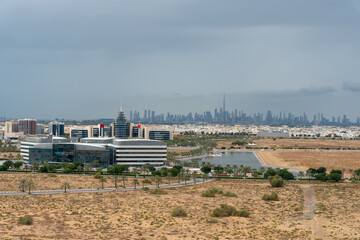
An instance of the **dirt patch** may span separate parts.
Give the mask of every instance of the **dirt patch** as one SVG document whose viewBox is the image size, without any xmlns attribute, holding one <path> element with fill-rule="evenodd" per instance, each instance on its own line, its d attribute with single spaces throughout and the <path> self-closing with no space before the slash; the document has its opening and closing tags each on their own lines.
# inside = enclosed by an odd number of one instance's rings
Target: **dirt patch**
<svg viewBox="0 0 360 240">
<path fill-rule="evenodd" d="M 336 149 L 340 148 L 343 149 L 356 148 L 356 149 L 360 148 L 360 140 L 343 140 L 321 139 L 282 139 L 262 138 L 264 139 L 251 140 L 253 139 L 244 140 L 248 142 L 252 142 L 256 144 L 254 147 L 267 148 L 285 149 L 289 148 L 298 149 L 304 148 L 313 149 L 318 149 L 325 148 Z M 217 148 L 225 147 L 228 148 L 234 145 L 231 144 L 236 140 L 218 140 L 217 143 Z"/>
<path fill-rule="evenodd" d="M 325 151 L 321 152 L 309 151 L 269 151 L 265 152 L 258 151 L 256 153 L 261 160 L 267 165 L 277 167 L 290 168 L 302 170 L 306 170 L 309 168 L 313 168 L 326 167 L 329 172 L 333 169 L 340 170 L 345 169 L 348 176 L 350 169 L 355 170 L 360 168 L 360 152 L 339 152 Z"/>
</svg>

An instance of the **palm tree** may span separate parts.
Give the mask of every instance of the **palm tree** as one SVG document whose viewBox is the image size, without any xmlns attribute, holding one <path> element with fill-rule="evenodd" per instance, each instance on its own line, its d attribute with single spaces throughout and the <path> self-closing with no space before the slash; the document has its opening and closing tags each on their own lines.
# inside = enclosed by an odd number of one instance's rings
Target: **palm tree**
<svg viewBox="0 0 360 240">
<path fill-rule="evenodd" d="M 70 184 L 68 182 L 64 182 L 61 186 L 62 190 L 63 188 L 65 193 L 66 193 L 66 190 L 70 188 Z"/>
<path fill-rule="evenodd" d="M 244 176 L 244 180 L 246 177 L 247 173 L 249 173 L 251 169 L 250 167 L 247 166 L 243 167 L 243 171 L 242 169 Z"/>
<path fill-rule="evenodd" d="M 33 162 L 32 167 L 33 172 L 34 172 L 39 169 L 40 165 L 40 163 L 38 162 Z"/>
<path fill-rule="evenodd" d="M 259 173 L 260 171 L 263 178 L 264 176 L 264 174 L 266 170 L 265 171 L 265 166 L 264 168 L 263 166 L 259 168 Z"/>
<path fill-rule="evenodd" d="M 139 173 L 139 169 L 137 168 L 133 168 L 133 170 L 132 171 L 135 176 L 136 178 Z"/>
<path fill-rule="evenodd" d="M 23 192 L 25 192 L 25 189 L 27 185 L 26 184 L 27 180 L 25 179 L 21 179 L 19 185 L 19 189 Z"/>
<path fill-rule="evenodd" d="M 99 180 L 102 184 L 102 188 L 104 189 L 104 183 L 106 182 L 106 178 L 102 176 L 101 176 Z"/>
<path fill-rule="evenodd" d="M 169 186 L 171 184 L 171 180 L 172 178 L 170 173 L 169 172 L 167 176 L 168 182 Z"/>
<path fill-rule="evenodd" d="M 196 184 L 197 172 L 198 171 L 193 171 L 191 175 L 193 179 L 194 183 L 195 184 Z"/>
<path fill-rule="evenodd" d="M 235 163 L 232 167 L 232 168 L 234 172 L 234 174 L 237 174 L 238 172 L 238 167 Z"/>
<path fill-rule="evenodd" d="M 123 188 L 126 188 L 125 183 L 126 180 L 127 182 L 127 177 L 123 175 L 121 176 L 121 180 L 123 183 Z"/>
<path fill-rule="evenodd" d="M 256 178 L 258 175 L 257 169 L 256 168 L 252 168 L 254 169 L 251 169 L 251 173 L 253 178 Z"/>
<path fill-rule="evenodd" d="M 114 176 L 113 176 L 115 187 L 116 190 L 117 188 L 117 183 L 119 178 L 120 177 L 116 175 Z"/>
<path fill-rule="evenodd" d="M 136 190 L 136 187 L 139 182 L 137 178 L 133 178 L 132 183 L 133 181 L 134 187 Z"/>
<path fill-rule="evenodd" d="M 304 176 L 304 172 L 303 171 L 299 171 L 298 176 L 302 179 Z"/>
<path fill-rule="evenodd" d="M 160 183 L 162 183 L 162 178 L 158 176 L 155 176 L 154 179 L 155 182 L 158 188 L 159 188 Z"/>
<path fill-rule="evenodd" d="M 31 190 L 34 186 L 35 185 L 33 181 L 31 180 L 33 179 L 28 179 L 30 180 L 27 180 L 25 185 L 28 189 L 28 192 L 30 195 L 31 191 Z"/>
<path fill-rule="evenodd" d="M 145 179 L 147 178 L 144 179 L 140 182 L 142 182 L 142 187 L 145 188 L 145 183 L 151 184 L 152 183 L 150 179 Z"/>
<path fill-rule="evenodd" d="M 202 176 L 203 182 L 207 181 L 209 176 L 208 174 L 202 174 Z"/>
<path fill-rule="evenodd" d="M 184 174 L 183 178 L 186 186 L 187 179 L 188 181 L 190 179 L 190 175 L 188 174 Z"/>
<path fill-rule="evenodd" d="M 25 172 L 27 175 L 27 170 L 29 169 L 29 165 L 27 164 L 24 165 Z"/>
</svg>

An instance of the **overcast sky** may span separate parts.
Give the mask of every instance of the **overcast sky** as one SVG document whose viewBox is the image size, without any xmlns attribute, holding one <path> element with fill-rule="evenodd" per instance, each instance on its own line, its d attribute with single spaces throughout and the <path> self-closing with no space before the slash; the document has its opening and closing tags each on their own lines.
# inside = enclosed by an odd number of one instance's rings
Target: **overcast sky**
<svg viewBox="0 0 360 240">
<path fill-rule="evenodd" d="M 269 109 L 274 112 L 283 111 L 298 113 L 310 113 L 323 112 L 328 116 L 346 114 L 353 119 L 359 115 L 360 86 L 360 1 L 354 0 L 250 0 L 246 1 L 180 0 L 75 0 L 0 0 L 0 115 L 14 118 L 29 117 L 41 119 L 64 118 L 80 119 L 111 118 L 115 116 L 122 102 L 125 111 L 150 109 L 160 112 L 186 113 L 190 111 L 203 111 L 221 107 L 223 92 L 227 94 L 227 110 L 242 109 L 248 113 L 263 112 Z"/>
</svg>

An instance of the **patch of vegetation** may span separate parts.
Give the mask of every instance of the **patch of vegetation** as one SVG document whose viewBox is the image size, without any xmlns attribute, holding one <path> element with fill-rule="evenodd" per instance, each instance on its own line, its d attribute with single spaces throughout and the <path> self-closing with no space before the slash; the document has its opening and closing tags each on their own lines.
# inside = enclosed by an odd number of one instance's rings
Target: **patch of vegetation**
<svg viewBox="0 0 360 240">
<path fill-rule="evenodd" d="M 46 176 L 50 177 L 57 177 L 57 175 L 53 173 L 51 173 Z"/>
<path fill-rule="evenodd" d="M 144 187 L 143 189 L 144 191 L 148 191 L 151 190 L 147 187 Z"/>
<path fill-rule="evenodd" d="M 203 197 L 215 197 L 217 193 L 218 194 L 223 194 L 223 190 L 216 188 L 211 188 L 213 189 L 209 189 L 205 191 L 200 195 Z"/>
<path fill-rule="evenodd" d="M 31 225 L 33 224 L 33 220 L 32 216 L 26 215 L 27 216 L 21 217 L 19 218 L 18 223 L 22 225 Z"/>
<path fill-rule="evenodd" d="M 97 172 L 94 176 L 95 179 L 101 179 L 101 177 L 102 177 L 100 172 Z"/>
<path fill-rule="evenodd" d="M 162 189 L 153 189 L 148 192 L 151 194 L 160 195 L 164 195 L 168 193 L 164 190 Z"/>
<path fill-rule="evenodd" d="M 283 187 L 284 185 L 284 181 L 282 177 L 277 175 L 273 176 L 271 176 L 269 177 L 269 181 L 272 187 Z"/>
<path fill-rule="evenodd" d="M 237 194 L 236 194 L 232 192 L 228 191 L 224 193 L 223 192 L 223 196 L 230 197 L 237 197 Z"/>
<path fill-rule="evenodd" d="M 222 204 L 219 208 L 214 209 L 211 215 L 211 217 L 227 217 L 232 216 L 245 217 L 249 217 L 250 213 L 249 211 L 243 209 L 239 210 L 236 210 L 236 208 L 232 206 L 226 204 Z"/>
<path fill-rule="evenodd" d="M 272 194 L 265 194 L 262 196 L 262 200 L 269 201 L 279 201 L 279 198 L 277 193 L 275 192 L 270 193 Z"/>
<path fill-rule="evenodd" d="M 186 212 L 182 207 L 179 206 L 177 207 L 171 212 L 171 216 L 174 217 L 187 217 L 187 213 Z"/>
<path fill-rule="evenodd" d="M 216 219 L 212 218 L 208 219 L 205 221 L 208 223 L 216 223 L 220 222 Z"/>
</svg>

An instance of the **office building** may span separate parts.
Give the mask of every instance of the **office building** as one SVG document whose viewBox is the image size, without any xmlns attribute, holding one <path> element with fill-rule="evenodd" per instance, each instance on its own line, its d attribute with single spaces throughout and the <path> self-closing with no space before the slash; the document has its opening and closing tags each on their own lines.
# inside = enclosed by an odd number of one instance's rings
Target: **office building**
<svg viewBox="0 0 360 240">
<path fill-rule="evenodd" d="M 126 116 L 124 111 L 120 110 L 115 120 L 114 129 L 114 136 L 117 138 L 128 138 L 130 135 L 130 123 L 128 123 Z"/>
<path fill-rule="evenodd" d="M 36 130 L 37 121 L 33 119 L 22 119 L 17 122 L 19 122 L 19 126 L 18 128 L 19 132 L 23 132 L 25 136 L 26 135 L 35 135 L 37 133 Z"/>
<path fill-rule="evenodd" d="M 8 133 L 13 133 L 17 132 L 15 133 L 19 132 L 19 122 L 17 121 L 12 120 L 10 121 L 5 122 L 5 134 Z"/>
<path fill-rule="evenodd" d="M 97 162 L 103 167 L 108 167 L 115 164 L 122 165 L 127 165 L 130 167 L 138 167 L 147 164 L 154 166 L 163 166 L 166 164 L 167 156 L 167 145 L 163 142 L 154 140 L 136 139 L 97 138 L 82 138 L 79 143 L 67 142 L 65 138 L 49 136 L 50 137 L 28 137 L 23 141 L 21 143 L 21 154 L 23 158 L 31 163 L 35 161 L 48 161 L 49 163 L 74 162 L 92 163 Z"/>
<path fill-rule="evenodd" d="M 149 133 L 149 139 L 154 140 L 169 140 L 171 139 L 170 135 L 170 131 L 162 131 L 150 130 Z"/>
<path fill-rule="evenodd" d="M 86 129 L 72 129 L 70 133 L 70 137 L 73 138 L 79 139 L 83 138 L 87 138 L 88 136 L 88 130 Z"/>
<path fill-rule="evenodd" d="M 65 132 L 65 130 L 64 123 L 55 121 L 49 123 L 49 134 L 55 136 L 64 136 Z"/>
<path fill-rule="evenodd" d="M 45 132 L 45 128 L 44 124 L 37 124 L 36 127 L 36 133 L 39 134 L 44 134 Z"/>
</svg>

